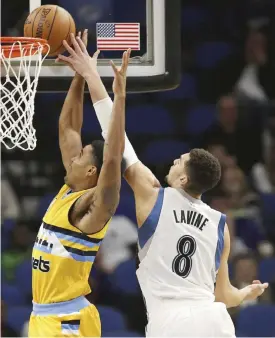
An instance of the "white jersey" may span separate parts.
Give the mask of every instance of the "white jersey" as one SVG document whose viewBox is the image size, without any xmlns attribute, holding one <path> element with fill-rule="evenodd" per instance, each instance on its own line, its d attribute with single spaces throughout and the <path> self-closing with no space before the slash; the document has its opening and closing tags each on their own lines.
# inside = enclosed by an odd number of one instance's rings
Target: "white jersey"
<svg viewBox="0 0 275 338">
<path fill-rule="evenodd" d="M 225 219 L 225 215 L 211 208 L 200 200 L 193 198 L 182 190 L 170 188 L 161 188 L 155 205 L 151 213 L 139 231 L 139 253 L 140 263 L 137 273 L 138 278 L 146 303 L 149 312 L 154 300 L 165 299 L 170 299 L 190 301 L 200 300 L 214 302 L 214 286 L 223 248 Z"/>
</svg>

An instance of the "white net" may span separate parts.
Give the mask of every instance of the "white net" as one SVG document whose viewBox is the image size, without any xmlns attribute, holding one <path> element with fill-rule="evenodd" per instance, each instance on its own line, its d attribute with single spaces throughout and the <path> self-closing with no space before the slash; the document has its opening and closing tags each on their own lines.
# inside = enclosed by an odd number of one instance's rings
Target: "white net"
<svg viewBox="0 0 275 338">
<path fill-rule="evenodd" d="M 10 51 L 8 53 L 1 47 L 1 80 L 0 91 L 1 95 L 0 102 L 1 115 L 0 122 L 0 140 L 9 150 L 17 147 L 23 150 L 33 150 L 36 146 L 36 132 L 33 125 L 34 107 L 34 103 L 41 66 L 49 51 L 49 47 L 46 45 L 46 54 L 42 55 L 42 52 L 45 53 L 45 45 L 37 42 L 26 45 L 26 44 L 17 41 L 12 44 Z M 19 51 L 20 58 L 16 59 L 12 58 L 13 50 Z M 33 76 L 30 75 L 30 67 L 34 68 Z"/>
</svg>

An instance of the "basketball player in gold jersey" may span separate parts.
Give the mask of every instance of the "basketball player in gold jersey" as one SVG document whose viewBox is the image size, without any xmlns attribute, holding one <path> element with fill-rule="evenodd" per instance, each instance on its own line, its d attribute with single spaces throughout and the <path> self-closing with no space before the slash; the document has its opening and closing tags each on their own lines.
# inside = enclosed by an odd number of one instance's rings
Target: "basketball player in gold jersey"
<svg viewBox="0 0 275 338">
<path fill-rule="evenodd" d="M 71 36 L 74 48 L 63 42 L 71 57 L 59 56 L 60 59 L 70 65 L 76 72 L 62 110 L 59 122 L 59 142 L 63 161 L 66 171 L 65 183 L 50 205 L 44 217 L 34 246 L 32 259 L 33 273 L 32 279 L 33 287 L 33 311 L 30 319 L 29 330 L 29 337 L 55 337 L 66 336 L 99 337 L 101 332 L 99 315 L 94 305 L 90 304 L 85 297 L 91 291 L 88 282 L 89 275 L 97 252 L 106 232 L 109 222 L 117 207 L 121 182 L 121 163 L 125 140 L 125 115 L 126 73 L 130 55 L 129 50 L 123 54 L 122 67 L 118 70 L 112 62 L 114 73 L 113 91 L 115 96 L 113 111 L 113 117 L 104 147 L 97 141 L 82 148 L 80 131 L 82 125 L 84 84 L 86 80 L 91 93 L 93 89 L 93 77 L 95 73 L 98 52 L 91 59 L 86 49 L 87 31 L 85 31 L 82 38 Z"/>
</svg>

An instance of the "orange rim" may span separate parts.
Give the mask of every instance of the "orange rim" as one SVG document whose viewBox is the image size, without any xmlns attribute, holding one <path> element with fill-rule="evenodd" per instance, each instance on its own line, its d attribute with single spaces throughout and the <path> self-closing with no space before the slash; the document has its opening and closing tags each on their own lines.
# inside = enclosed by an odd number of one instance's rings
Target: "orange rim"
<svg viewBox="0 0 275 338">
<path fill-rule="evenodd" d="M 42 54 L 47 54 L 47 53 L 49 49 L 48 45 L 47 40 L 38 38 L 28 37 L 0 37 L 0 42 L 2 55 L 5 57 L 10 57 L 12 58 L 21 57 L 22 48 L 24 48 L 24 51 L 28 53 L 25 54 L 28 56 L 35 54 L 38 49 L 42 46 L 43 46 Z M 18 44 L 13 45 L 15 44 L 13 43 L 20 42 L 21 46 Z"/>
</svg>

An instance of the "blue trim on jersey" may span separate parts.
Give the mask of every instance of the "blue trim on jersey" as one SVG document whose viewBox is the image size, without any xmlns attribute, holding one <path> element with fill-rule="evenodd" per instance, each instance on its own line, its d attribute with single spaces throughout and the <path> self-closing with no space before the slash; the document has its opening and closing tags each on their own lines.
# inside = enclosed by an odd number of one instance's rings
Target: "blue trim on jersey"
<svg viewBox="0 0 275 338">
<path fill-rule="evenodd" d="M 64 248 L 70 255 L 74 260 L 82 262 L 94 262 L 97 251 L 84 251 L 68 247 L 64 247 Z M 34 249 L 38 250 L 45 253 L 52 254 L 52 248 L 51 248 L 35 243 L 34 245 Z M 63 258 L 67 258 L 69 257 L 65 257 Z"/>
<path fill-rule="evenodd" d="M 215 266 L 217 272 L 218 268 L 219 270 L 221 257 L 223 251 L 224 245 L 224 231 L 226 219 L 226 215 L 222 214 L 221 215 L 220 220 L 218 226 L 218 238 L 216 251 L 215 256 Z"/>
<path fill-rule="evenodd" d="M 55 233 L 59 233 L 71 236 L 75 238 L 82 239 L 83 239 L 86 241 L 93 243 L 100 243 L 103 239 L 104 238 L 99 239 L 97 238 L 93 238 L 89 237 L 83 233 L 81 233 L 67 229 L 52 225 L 43 222 L 43 228 L 47 230 L 52 231 Z"/>
<path fill-rule="evenodd" d="M 95 256 L 84 256 L 69 252 L 70 255 L 74 260 L 84 262 L 94 262 L 95 258 Z"/>
<path fill-rule="evenodd" d="M 55 303 L 47 304 L 40 304 L 33 302 L 33 314 L 36 315 L 46 316 L 51 315 L 65 314 L 69 314 L 74 312 L 78 312 L 82 309 L 90 305 L 90 303 L 83 295 L 79 297 L 69 301 Z"/>
<path fill-rule="evenodd" d="M 52 250 L 53 249 L 47 246 L 43 246 L 45 245 L 35 243 L 34 245 L 34 249 L 38 250 L 45 253 L 51 254 Z"/>
<path fill-rule="evenodd" d="M 151 212 L 144 223 L 143 224 L 139 229 L 138 231 L 139 243 L 140 247 L 143 248 L 147 241 L 152 237 L 156 230 L 162 208 L 164 196 L 164 188 L 161 187 L 159 190 L 158 196 L 155 204 Z"/>
<path fill-rule="evenodd" d="M 61 233 L 55 232 L 54 233 L 58 239 L 66 240 L 67 241 L 78 244 L 81 244 L 87 247 L 92 248 L 96 246 L 100 245 L 102 240 L 100 242 L 96 243 L 92 243 L 84 239 L 77 238 L 69 235 L 65 235 Z"/>
<path fill-rule="evenodd" d="M 80 327 L 80 325 L 76 325 L 64 324 L 61 322 L 61 325 L 62 329 L 67 330 L 74 331 L 78 331 Z"/>
</svg>

